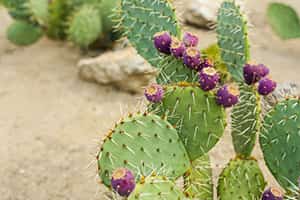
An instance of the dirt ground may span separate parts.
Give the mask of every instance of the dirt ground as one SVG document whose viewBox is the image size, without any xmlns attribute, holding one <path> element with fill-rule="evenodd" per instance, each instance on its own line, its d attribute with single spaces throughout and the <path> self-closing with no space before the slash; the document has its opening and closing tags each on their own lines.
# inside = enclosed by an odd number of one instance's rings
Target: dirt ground
<svg viewBox="0 0 300 200">
<path fill-rule="evenodd" d="M 114 123 L 129 109 L 137 109 L 136 105 L 141 95 L 132 95 L 118 91 L 110 87 L 106 87 L 84 82 L 78 78 L 76 64 L 80 57 L 78 50 L 64 43 L 50 41 L 45 38 L 36 44 L 26 48 L 18 48 L 9 43 L 5 37 L 5 30 L 11 20 L 4 10 L 0 8 L 0 149 L 0 199 L 7 200 L 96 200 L 105 199 L 101 193 L 103 187 L 99 185 L 96 173 L 95 156 L 100 139 Z M 280 82 L 289 81 L 300 82 L 299 76 L 300 72 L 300 40 L 280 41 L 270 30 L 265 19 L 266 0 L 248 1 L 246 6 L 252 25 L 251 31 L 252 57 L 254 61 L 262 62 L 271 67 L 273 78 Z M 227 130 L 223 139 L 212 152 L 215 176 L 233 155 L 230 136 Z M 198 32 L 201 37 L 201 46 L 205 47 L 215 41 L 215 34 L 210 31 L 193 30 Z M 267 179 L 271 184 L 275 184 L 273 179 L 265 168 L 259 150 L 255 150 L 255 155 L 259 160 Z M 300 4 L 299 0 L 284 1 L 290 3 L 300 12 Z"/>
</svg>

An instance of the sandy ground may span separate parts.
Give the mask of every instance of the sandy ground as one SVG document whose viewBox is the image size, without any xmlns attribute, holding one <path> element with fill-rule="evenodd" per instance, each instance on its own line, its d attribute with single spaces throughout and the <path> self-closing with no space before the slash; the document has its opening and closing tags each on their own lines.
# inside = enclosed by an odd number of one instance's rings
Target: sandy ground
<svg viewBox="0 0 300 200">
<path fill-rule="evenodd" d="M 105 199 L 101 193 L 103 187 L 98 184 L 98 179 L 96 175 L 95 154 L 97 150 L 97 145 L 101 138 L 112 125 L 129 109 L 136 109 L 139 95 L 133 96 L 116 90 L 110 87 L 104 87 L 84 82 L 78 79 L 76 64 L 80 56 L 79 51 L 63 43 L 51 41 L 44 39 L 29 48 L 17 48 L 5 40 L 5 29 L 11 20 L 0 7 L 0 139 L 0 199 L 7 200 L 88 200 Z M 253 25 L 251 29 L 252 57 L 254 61 L 261 62 L 271 66 L 273 78 L 281 82 L 286 81 L 300 82 L 299 78 L 300 70 L 300 40 L 295 40 L 283 42 L 273 35 L 266 23 L 264 16 L 267 0 L 257 0 L 247 3 L 250 20 Z M 230 136 L 227 131 L 223 139 L 212 152 L 214 165 L 216 175 L 224 165 L 233 155 Z M 201 38 L 203 48 L 215 40 L 215 33 L 197 30 Z M 255 155 L 259 160 L 267 179 L 272 184 L 276 184 L 264 166 L 260 152 L 256 150 Z M 300 14 L 300 2 L 296 0 L 285 1 L 294 5 Z"/>
</svg>

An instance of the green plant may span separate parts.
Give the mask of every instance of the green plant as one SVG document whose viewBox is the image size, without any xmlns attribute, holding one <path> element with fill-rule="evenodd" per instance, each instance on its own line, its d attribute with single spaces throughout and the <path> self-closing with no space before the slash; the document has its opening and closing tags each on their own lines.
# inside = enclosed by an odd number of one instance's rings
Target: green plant
<svg viewBox="0 0 300 200">
<path fill-rule="evenodd" d="M 267 17 L 270 24 L 275 33 L 281 37 L 282 39 L 286 39 L 299 38 L 300 36 L 300 21 L 299 17 L 296 12 L 293 8 L 285 4 L 279 3 L 271 3 L 268 8 L 267 13 Z"/>
<path fill-rule="evenodd" d="M 276 83 L 267 77 L 269 70 L 265 65 L 253 65 L 247 64 L 250 58 L 247 34 L 247 25 L 242 14 L 234 1 L 227 0 L 222 4 L 218 14 L 218 46 L 215 45 L 201 51 L 203 55 L 198 61 L 200 52 L 196 46 L 196 38 L 191 34 L 184 34 L 184 40 L 190 40 L 193 46 L 184 46 L 185 50 L 181 56 L 181 32 L 173 9 L 168 0 L 122 0 L 122 7 L 120 27 L 141 56 L 158 69 L 160 74 L 157 78 L 159 84 L 154 84 L 145 89 L 145 96 L 149 102 L 146 113 L 130 115 L 117 124 L 106 136 L 97 157 L 100 177 L 106 186 L 110 186 L 111 173 L 119 168 L 128 168 L 135 176 L 137 185 L 135 190 L 129 195 L 128 199 L 202 199 L 209 200 L 213 199 L 212 171 L 208 154 L 222 136 L 226 125 L 226 114 L 224 107 L 234 106 L 231 113 L 232 136 L 235 149 L 237 155 L 228 164 L 220 175 L 218 183 L 218 196 L 220 200 L 238 199 L 257 200 L 261 198 L 266 183 L 256 160 L 251 155 L 258 133 L 266 162 L 270 170 L 287 193 L 300 175 L 299 162 L 299 144 L 300 139 L 298 118 L 300 113 L 298 106 L 300 100 L 296 99 L 286 100 L 275 105 L 274 109 L 262 119 L 259 94 L 264 95 L 270 94 L 276 88 Z M 175 186 L 175 182 L 181 175 L 184 179 L 184 184 L 182 188 Z M 126 185 L 126 176 L 122 173 L 112 178 L 125 181 L 122 187 Z M 201 63 L 193 68 L 187 65 L 193 63 Z M 204 84 L 210 87 L 210 91 L 205 90 Z M 258 91 L 255 85 L 258 81 Z M 220 75 L 216 74 L 216 69 Z"/>
<path fill-rule="evenodd" d="M 17 20 L 21 20 L 33 25 L 41 28 L 46 35 L 53 39 L 62 39 L 60 40 L 68 39 L 80 47 L 85 49 L 91 46 L 98 46 L 96 44 L 104 44 L 101 46 L 109 46 L 113 40 L 119 39 L 114 32 L 114 27 L 116 24 L 113 17 L 113 10 L 118 8 L 120 5 L 120 0 L 90 0 L 86 1 L 76 0 L 50 0 L 52 1 L 44 0 L 4 0 L 3 4 L 8 10 L 11 16 Z M 14 43 L 18 45 L 24 45 L 21 43 Z M 29 33 L 32 30 L 28 30 Z M 10 40 L 13 42 L 16 40 Z M 27 42 L 26 45 L 30 45 Z"/>
<path fill-rule="evenodd" d="M 38 26 L 34 25 L 24 21 L 16 21 L 12 23 L 7 30 L 7 36 L 8 40 L 18 45 L 22 46 L 29 45 L 39 40 L 42 35 L 42 29 Z"/>
</svg>

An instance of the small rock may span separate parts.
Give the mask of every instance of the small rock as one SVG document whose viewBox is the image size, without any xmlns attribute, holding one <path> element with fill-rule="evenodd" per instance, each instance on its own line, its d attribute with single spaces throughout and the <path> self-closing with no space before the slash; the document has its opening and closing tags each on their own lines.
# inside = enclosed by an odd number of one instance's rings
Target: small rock
<svg viewBox="0 0 300 200">
<path fill-rule="evenodd" d="M 217 20 L 217 16 L 218 10 L 223 0 L 189 0 L 187 7 L 184 12 L 183 17 L 186 23 L 195 26 L 202 28 L 211 29 L 214 24 L 216 24 Z M 237 4 L 241 5 L 241 0 L 237 0 Z"/>
<path fill-rule="evenodd" d="M 191 0 L 193 1 L 189 1 L 189 2 L 183 16 L 186 23 L 189 24 L 202 28 L 207 28 L 209 29 L 212 24 L 216 23 L 217 17 L 217 11 L 219 7 L 220 4 L 216 1 L 206 0 Z"/>
<path fill-rule="evenodd" d="M 148 85 L 154 79 L 158 72 L 140 56 L 136 54 L 135 49 L 128 47 L 128 48 L 120 49 L 113 51 L 107 52 L 96 58 L 84 59 L 81 60 L 78 65 L 79 69 L 79 76 L 83 79 L 89 81 L 96 82 L 100 84 L 107 85 L 112 85 L 122 90 L 135 93 L 143 92 L 142 88 Z"/>
</svg>

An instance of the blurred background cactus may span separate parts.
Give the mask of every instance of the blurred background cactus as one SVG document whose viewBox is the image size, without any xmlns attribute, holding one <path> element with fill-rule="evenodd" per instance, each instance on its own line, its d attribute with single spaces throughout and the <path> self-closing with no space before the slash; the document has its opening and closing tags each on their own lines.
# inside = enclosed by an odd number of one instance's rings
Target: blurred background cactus
<svg viewBox="0 0 300 200">
<path fill-rule="evenodd" d="M 218 44 L 201 51 L 198 48 L 199 37 L 188 32 L 183 34 L 178 24 L 174 10 L 168 0 L 145 0 L 141 1 L 129 0 L 121 0 L 121 27 L 129 41 L 146 60 L 160 71 L 156 81 L 160 84 L 153 84 L 145 89 L 145 96 L 148 101 L 147 109 L 136 114 L 130 114 L 119 122 L 109 132 L 104 140 L 97 157 L 99 174 L 101 179 L 106 186 L 112 188 L 114 192 L 131 200 L 136 199 L 202 199 L 209 200 L 214 199 L 211 164 L 208 153 L 213 149 L 223 135 L 227 123 L 231 123 L 232 129 L 232 138 L 236 156 L 230 160 L 220 175 L 217 186 L 217 195 L 220 200 L 245 199 L 249 200 L 268 199 L 283 199 L 283 191 L 272 189 L 265 190 L 266 182 L 256 159 L 251 155 L 258 135 L 266 163 L 271 172 L 288 195 L 292 194 L 292 187 L 297 184 L 300 176 L 299 143 L 300 139 L 299 130 L 300 100 L 292 97 L 277 103 L 266 115 L 262 115 L 260 105 L 260 99 L 272 93 L 276 87 L 276 82 L 269 78 L 270 70 L 263 64 L 250 64 L 250 53 L 246 19 L 235 1 L 226 0 L 222 3 L 218 13 L 217 33 Z M 181 175 L 184 179 L 183 187 L 176 185 L 176 181 Z M 136 181 L 129 181 L 126 170 L 134 175 Z M 122 192 L 124 188 L 131 188 L 126 195 Z M 225 109 L 233 106 L 232 110 L 225 113 Z M 231 114 L 231 122 L 228 121 L 227 113 Z M 116 185 L 115 180 L 123 182 Z M 127 169 L 120 173 L 116 173 L 122 169 Z"/>
<path fill-rule="evenodd" d="M 290 6 L 282 3 L 276 3 L 270 3 L 267 12 L 267 17 L 270 24 L 272 28 L 277 35 L 283 39 L 287 39 L 300 38 L 300 20 L 298 15 L 296 11 Z"/>
<path fill-rule="evenodd" d="M 99 47 L 109 47 L 113 41 L 119 38 L 119 33 L 113 30 L 116 24 L 114 20 L 113 11 L 119 8 L 120 0 L 87 0 L 89 1 L 74 0 L 3 0 L 3 4 L 7 9 L 9 13 L 16 21 L 12 23 L 7 32 L 7 38 L 16 45 L 28 45 L 32 44 L 38 40 L 44 35 L 46 35 L 53 39 L 66 40 L 70 40 L 76 45 L 84 49 L 86 49 L 92 46 Z"/>
</svg>

